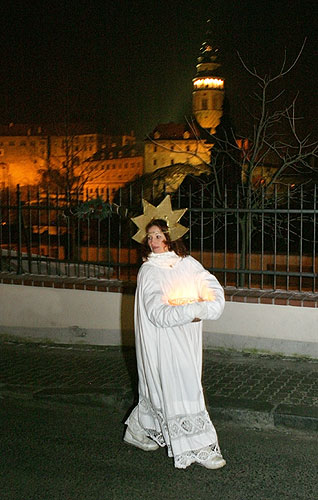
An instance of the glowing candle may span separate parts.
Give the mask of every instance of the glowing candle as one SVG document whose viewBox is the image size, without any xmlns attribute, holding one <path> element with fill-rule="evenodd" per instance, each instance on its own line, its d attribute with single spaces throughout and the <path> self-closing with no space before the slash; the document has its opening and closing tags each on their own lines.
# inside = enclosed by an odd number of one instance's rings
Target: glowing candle
<svg viewBox="0 0 318 500">
<path fill-rule="evenodd" d="M 168 301 L 170 305 L 181 305 L 193 303 L 199 301 L 199 299 L 191 297 L 187 298 L 188 297 L 179 297 L 177 298 L 169 298 Z"/>
<path fill-rule="evenodd" d="M 168 298 L 168 302 L 169 304 L 174 306 L 179 305 L 191 304 L 192 303 L 206 301 L 213 301 L 215 300 L 215 296 L 212 290 L 207 289 L 201 291 L 203 292 L 201 297 L 189 296 L 191 297 L 185 297 L 183 293 L 175 291 L 175 292 L 170 294 Z"/>
</svg>

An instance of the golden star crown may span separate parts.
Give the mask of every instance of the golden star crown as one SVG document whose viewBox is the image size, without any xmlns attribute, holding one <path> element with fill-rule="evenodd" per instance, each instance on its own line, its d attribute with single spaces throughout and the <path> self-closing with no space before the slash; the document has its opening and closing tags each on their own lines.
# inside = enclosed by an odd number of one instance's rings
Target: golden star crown
<svg viewBox="0 0 318 500">
<path fill-rule="evenodd" d="M 171 241 L 174 241 L 182 237 L 189 229 L 179 223 L 179 221 L 188 208 L 176 210 L 172 210 L 170 195 L 167 195 L 161 203 L 157 207 L 142 199 L 144 213 L 141 215 L 130 219 L 138 226 L 139 230 L 132 238 L 139 243 L 143 243 L 144 239 L 146 236 L 146 225 L 154 219 L 162 219 L 166 221 L 168 226 Z"/>
</svg>

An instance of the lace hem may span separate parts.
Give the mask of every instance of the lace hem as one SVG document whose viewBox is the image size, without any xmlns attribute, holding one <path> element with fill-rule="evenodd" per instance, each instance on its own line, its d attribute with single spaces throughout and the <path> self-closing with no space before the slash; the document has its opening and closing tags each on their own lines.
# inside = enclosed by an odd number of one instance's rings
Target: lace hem
<svg viewBox="0 0 318 500">
<path fill-rule="evenodd" d="M 168 427 L 171 439 L 177 439 L 182 436 L 191 436 L 211 431 L 213 429 L 212 424 L 207 411 L 203 411 L 199 413 L 194 415 L 178 416 L 168 420 Z"/>
<path fill-rule="evenodd" d="M 158 421 L 162 432 L 160 433 L 164 436 L 169 435 L 170 439 L 177 439 L 183 436 L 192 436 L 212 431 L 214 431 L 208 412 L 204 410 L 196 414 L 188 415 L 177 415 L 166 420 L 161 410 L 159 409 L 154 409 L 150 402 L 145 397 L 139 400 L 139 406 L 141 413 L 147 414 L 151 414 L 154 419 Z"/>
<path fill-rule="evenodd" d="M 161 447 L 167 446 L 168 457 L 174 457 L 175 465 L 178 468 L 187 468 L 192 462 L 207 460 L 215 454 L 221 455 L 216 436 L 215 430 L 209 416 L 208 412 L 204 410 L 199 413 L 191 415 L 177 415 L 167 420 L 164 417 L 163 413 L 160 409 L 154 408 L 149 400 L 145 398 L 141 398 L 138 405 L 131 414 L 127 422 L 133 430 L 144 433 Z M 172 449 L 173 445 L 172 442 L 185 437 L 190 438 L 205 433 L 209 433 L 213 440 L 216 438 L 216 443 L 210 446 L 194 451 L 185 452 L 179 455 L 175 456 Z M 141 416 L 151 415 L 156 427 L 141 427 L 138 416 L 138 408 Z"/>
<path fill-rule="evenodd" d="M 194 451 L 188 451 L 174 457 L 174 463 L 175 467 L 181 469 L 185 469 L 193 463 L 197 462 L 203 464 L 214 456 L 222 457 L 222 455 L 218 444 L 216 444 Z"/>
</svg>

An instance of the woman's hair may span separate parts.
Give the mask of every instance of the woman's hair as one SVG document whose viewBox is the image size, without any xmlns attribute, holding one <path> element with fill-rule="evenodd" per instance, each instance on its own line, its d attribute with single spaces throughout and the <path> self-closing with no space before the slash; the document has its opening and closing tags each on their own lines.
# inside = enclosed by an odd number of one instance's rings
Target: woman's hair
<svg viewBox="0 0 318 500">
<path fill-rule="evenodd" d="M 168 226 L 166 221 L 162 219 L 153 219 L 147 224 L 146 229 L 146 234 L 152 226 L 156 226 L 164 233 L 165 237 L 165 243 L 167 246 L 169 251 L 174 251 L 178 256 L 183 257 L 187 256 L 188 252 L 181 238 L 175 241 L 171 241 Z M 142 255 L 144 259 L 147 259 L 149 254 L 152 253 L 148 243 L 148 235 L 144 239 L 142 246 Z"/>
</svg>

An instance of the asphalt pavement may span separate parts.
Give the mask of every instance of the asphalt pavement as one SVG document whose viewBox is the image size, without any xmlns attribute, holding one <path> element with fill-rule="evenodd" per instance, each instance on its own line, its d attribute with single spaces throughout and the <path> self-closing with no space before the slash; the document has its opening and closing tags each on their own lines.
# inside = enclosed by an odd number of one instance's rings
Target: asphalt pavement
<svg viewBox="0 0 318 500">
<path fill-rule="evenodd" d="M 122 411 L 101 407 L 91 407 L 38 400 L 4 399 L 0 405 L 0 500 L 316 500 L 318 476 L 317 463 L 317 433 L 282 429 L 253 429 L 231 422 L 215 419 L 221 449 L 227 463 L 223 469 L 209 470 L 194 464 L 184 470 L 174 468 L 173 459 L 168 457 L 165 447 L 152 452 L 145 452 L 123 442 Z"/>
<path fill-rule="evenodd" d="M 137 376 L 134 348 L 39 344 L 5 340 L 0 341 L 0 400 L 11 399 L 58 401 L 66 403 L 105 407 L 118 410 L 124 413 L 132 407 L 137 397 Z M 318 360 L 293 358 L 226 351 L 204 350 L 203 385 L 207 404 L 211 417 L 255 427 L 263 428 L 285 427 L 301 430 L 318 431 Z"/>
</svg>

